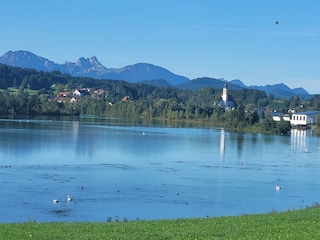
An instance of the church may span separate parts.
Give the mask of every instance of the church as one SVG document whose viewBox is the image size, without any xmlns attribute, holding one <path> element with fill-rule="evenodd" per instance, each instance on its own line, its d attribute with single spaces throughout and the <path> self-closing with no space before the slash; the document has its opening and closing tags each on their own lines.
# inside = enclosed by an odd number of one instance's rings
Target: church
<svg viewBox="0 0 320 240">
<path fill-rule="evenodd" d="M 226 109 L 232 109 L 236 107 L 236 105 L 233 99 L 228 93 L 228 87 L 227 83 L 225 83 L 223 88 L 223 92 L 221 97 L 221 101 L 220 99 L 219 104 L 220 106 L 225 108 Z"/>
</svg>

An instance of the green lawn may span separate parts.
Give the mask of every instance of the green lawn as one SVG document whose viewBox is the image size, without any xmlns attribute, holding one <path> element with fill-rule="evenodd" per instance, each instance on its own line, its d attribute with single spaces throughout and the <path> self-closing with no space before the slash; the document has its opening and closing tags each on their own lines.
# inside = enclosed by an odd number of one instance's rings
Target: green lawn
<svg viewBox="0 0 320 240">
<path fill-rule="evenodd" d="M 0 88 L 0 91 L 10 91 L 8 92 L 12 93 L 16 94 L 19 90 L 19 88 L 12 87 L 8 87 L 7 89 Z M 25 91 L 26 91 L 30 94 L 28 95 L 33 95 L 38 93 L 38 90 L 25 89 Z"/>
<path fill-rule="evenodd" d="M 19 90 L 19 88 L 12 87 L 8 87 L 7 90 L 11 93 L 17 93 Z M 36 93 L 39 91 L 35 90 L 25 89 L 25 92 L 26 90 L 29 94 L 30 95 L 38 94 Z M 6 90 L 2 89 L 0 90 L 4 91 Z"/>
<path fill-rule="evenodd" d="M 79 240 L 86 239 L 146 239 L 150 240 L 155 239 L 237 239 L 314 239 L 320 239 L 320 208 L 314 207 L 301 210 L 289 211 L 281 213 L 273 213 L 257 215 L 246 215 L 231 217 L 183 219 L 171 220 L 119 222 L 89 223 L 83 222 L 65 223 L 67 222 L 56 223 L 38 223 L 30 221 L 24 223 L 0 224 L 0 239 L 42 239 L 75 239 Z"/>
</svg>

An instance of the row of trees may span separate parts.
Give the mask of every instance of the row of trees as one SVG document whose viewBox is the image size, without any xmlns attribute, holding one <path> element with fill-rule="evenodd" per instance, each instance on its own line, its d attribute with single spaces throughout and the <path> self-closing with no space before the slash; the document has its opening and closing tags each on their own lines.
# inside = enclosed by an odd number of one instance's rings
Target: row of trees
<svg viewBox="0 0 320 240">
<path fill-rule="evenodd" d="M 264 92 L 252 89 L 228 90 L 238 106 L 232 110 L 227 110 L 219 105 L 222 89 L 205 88 L 195 91 L 182 90 L 172 87 L 157 87 L 142 83 L 128 83 L 123 81 L 109 80 L 98 80 L 87 78 L 77 78 L 57 72 L 48 73 L 11 67 L 0 64 L 0 87 L 6 89 L 10 87 L 20 89 L 15 94 L 5 90 L 0 92 L 0 114 L 67 115 L 92 114 L 100 114 L 130 118 L 161 119 L 161 120 L 180 121 L 205 122 L 217 126 L 223 126 L 238 131 L 246 130 L 264 132 L 287 132 L 291 125 L 286 122 L 273 122 L 269 113 L 275 109 L 281 112 L 285 112 L 290 108 L 298 110 L 302 105 L 306 109 L 315 110 L 320 108 L 320 96 L 315 96 L 308 102 L 302 102 L 297 96 L 290 99 L 275 99 Z M 55 101 L 54 97 L 57 91 L 70 91 L 76 88 L 104 89 L 105 94 L 99 97 L 94 95 L 82 98 L 77 102 L 72 102 L 68 100 L 61 102 Z M 27 90 L 37 90 L 38 94 L 29 94 Z M 130 96 L 126 102 L 120 100 L 125 96 Z M 39 97 L 44 93 L 48 94 L 48 98 Z"/>
<path fill-rule="evenodd" d="M 60 115 L 79 115 L 80 113 L 78 109 L 79 105 L 68 102 L 63 103 L 56 101 L 49 101 L 45 98 L 41 98 L 36 94 L 31 95 L 26 91 L 20 90 L 16 93 L 11 93 L 8 91 L 0 91 L 0 114 L 5 115 L 11 114 L 16 115 L 55 115 L 59 116 Z"/>
<path fill-rule="evenodd" d="M 231 129 L 235 131 L 242 131 L 246 130 L 264 132 L 287 132 L 291 126 L 284 126 L 284 123 L 276 123 L 262 112 L 257 111 L 256 107 L 251 103 L 244 106 L 240 101 L 235 109 L 228 110 L 217 104 L 215 90 L 207 88 L 195 92 L 175 91 L 172 89 L 163 89 L 164 93 L 158 89 L 152 94 L 144 98 L 139 98 L 135 100 L 130 98 L 126 102 L 119 99 L 111 106 L 107 97 L 94 97 L 90 96 L 82 98 L 77 102 L 72 102 L 68 100 L 63 102 L 59 102 L 52 99 L 44 98 L 37 94 L 30 95 L 27 91 L 20 90 L 16 93 L 11 93 L 7 91 L 0 92 L 0 114 L 44 115 L 70 115 L 89 114 L 115 116 L 133 119 L 141 118 L 146 119 L 155 119 L 173 121 L 202 122 L 216 126 L 223 126 Z M 169 94 L 170 98 L 163 98 Z"/>
</svg>

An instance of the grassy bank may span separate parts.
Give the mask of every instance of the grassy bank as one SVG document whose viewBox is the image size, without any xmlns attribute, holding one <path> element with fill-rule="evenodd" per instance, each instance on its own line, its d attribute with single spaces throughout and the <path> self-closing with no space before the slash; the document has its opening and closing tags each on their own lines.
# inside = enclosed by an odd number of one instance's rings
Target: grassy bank
<svg viewBox="0 0 320 240">
<path fill-rule="evenodd" d="M 145 221 L 121 222 L 89 223 L 80 222 L 70 223 L 38 223 L 30 221 L 25 223 L 0 224 L 0 238 L 8 240 L 13 239 L 70 239 L 75 239 L 79 240 L 86 239 L 149 239 L 147 240 L 158 239 L 241 239 L 320 239 L 320 207 L 313 207 L 305 209 L 278 213 L 273 213 L 257 215 L 245 215 L 233 217 L 206 218 L 204 219 L 188 219 Z"/>
</svg>

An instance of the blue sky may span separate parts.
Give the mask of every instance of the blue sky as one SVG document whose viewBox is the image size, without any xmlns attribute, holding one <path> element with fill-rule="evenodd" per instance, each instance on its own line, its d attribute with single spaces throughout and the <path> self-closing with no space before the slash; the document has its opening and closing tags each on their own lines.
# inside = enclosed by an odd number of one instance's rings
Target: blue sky
<svg viewBox="0 0 320 240">
<path fill-rule="evenodd" d="M 310 93 L 320 94 L 320 1 L 316 0 L 299 1 L 295 0 L 184 0 L 93 0 L 89 1 L 69 0 L 13 0 L 0 2 L 1 13 L 0 18 L 1 37 L 0 56 L 11 50 L 25 50 L 59 63 L 67 61 L 74 62 L 80 57 L 96 56 L 101 63 L 108 68 L 117 68 L 141 62 L 154 64 L 163 67 L 176 74 L 185 76 L 191 79 L 199 77 L 220 77 L 228 80 L 239 79 L 247 85 L 262 85 L 284 83 L 292 88 L 303 87 Z"/>
</svg>

